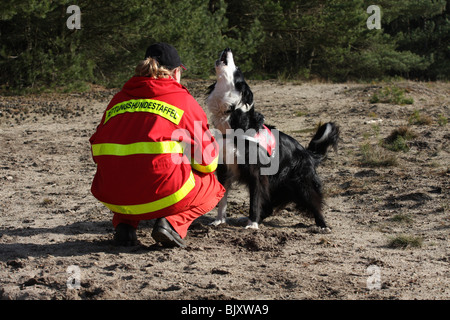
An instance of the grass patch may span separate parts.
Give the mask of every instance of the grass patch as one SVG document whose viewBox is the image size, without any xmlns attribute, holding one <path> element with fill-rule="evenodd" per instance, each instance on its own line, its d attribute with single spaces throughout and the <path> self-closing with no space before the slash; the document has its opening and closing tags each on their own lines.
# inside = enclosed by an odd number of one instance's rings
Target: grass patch
<svg viewBox="0 0 450 320">
<path fill-rule="evenodd" d="M 374 118 L 378 118 L 379 117 L 375 112 L 371 111 L 368 113 L 368 115 L 369 117 Z"/>
<path fill-rule="evenodd" d="M 409 151 L 409 147 L 407 141 L 411 140 L 417 137 L 417 134 L 407 126 L 402 126 L 397 129 L 393 130 L 389 136 L 382 141 L 382 146 L 389 150 L 396 152 L 402 151 L 407 152 Z"/>
<path fill-rule="evenodd" d="M 55 202 L 53 200 L 48 198 L 44 198 L 40 204 L 41 206 L 46 207 L 51 205 Z"/>
<path fill-rule="evenodd" d="M 407 142 L 403 137 L 399 136 L 396 139 L 389 143 L 383 143 L 383 147 L 391 151 L 398 152 L 400 151 L 407 152 L 409 151 L 409 147 L 407 144 Z"/>
<path fill-rule="evenodd" d="M 414 125 L 431 125 L 433 121 L 431 117 L 430 116 L 421 114 L 419 110 L 415 110 L 411 115 L 408 120 L 408 123 Z"/>
<path fill-rule="evenodd" d="M 390 239 L 388 243 L 388 247 L 391 248 L 403 248 L 401 249 L 410 248 L 417 248 L 421 247 L 423 243 L 423 239 L 420 237 L 408 235 L 399 235 Z"/>
<path fill-rule="evenodd" d="M 405 214 L 397 214 L 390 218 L 390 221 L 401 223 L 412 223 L 413 221 L 413 219 L 409 216 Z"/>
<path fill-rule="evenodd" d="M 437 123 L 438 121 L 439 126 L 443 126 L 447 125 L 448 121 L 448 119 L 445 115 L 441 114 L 438 117 Z"/>
<path fill-rule="evenodd" d="M 405 97 L 405 90 L 395 86 L 389 86 L 379 90 L 370 97 L 370 103 L 388 103 L 400 105 L 409 104 L 414 104 L 414 99 L 410 97 Z"/>
<path fill-rule="evenodd" d="M 360 148 L 361 156 L 361 160 L 360 164 L 363 166 L 376 167 L 383 167 L 396 166 L 398 162 L 396 156 L 388 153 L 383 149 L 378 146 L 374 146 L 369 143 L 364 143 Z"/>
<path fill-rule="evenodd" d="M 305 116 L 309 113 L 302 111 L 297 111 L 295 114 L 296 117 L 300 117 Z"/>
<path fill-rule="evenodd" d="M 289 131 L 290 134 L 296 134 L 311 133 L 315 133 L 323 123 L 321 121 L 317 123 L 315 127 L 311 127 L 302 129 Z"/>
<path fill-rule="evenodd" d="M 290 131 L 288 132 L 292 134 L 297 134 L 310 133 L 314 132 L 318 129 L 316 128 L 304 128 L 306 129 L 302 129 Z"/>
<path fill-rule="evenodd" d="M 387 140 L 394 140 L 399 136 L 400 136 L 407 140 L 411 140 L 417 137 L 417 135 L 410 127 L 406 126 L 402 126 L 397 129 L 393 130 L 389 137 L 388 136 Z"/>
</svg>

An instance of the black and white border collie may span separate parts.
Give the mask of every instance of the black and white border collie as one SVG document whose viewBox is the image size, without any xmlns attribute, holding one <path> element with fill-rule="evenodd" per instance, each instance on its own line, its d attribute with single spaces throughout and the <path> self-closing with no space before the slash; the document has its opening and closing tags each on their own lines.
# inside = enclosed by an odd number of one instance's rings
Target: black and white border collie
<svg viewBox="0 0 450 320">
<path fill-rule="evenodd" d="M 316 172 L 317 167 L 325 156 L 329 147 L 336 149 L 339 136 L 339 129 L 335 124 L 330 122 L 320 126 L 309 144 L 308 148 L 304 148 L 300 143 L 293 138 L 269 125 L 264 125 L 264 116 L 255 110 L 254 105 L 253 94 L 240 69 L 236 67 L 231 49 L 227 48 L 221 54 L 215 65 L 217 81 L 209 87 L 206 103 L 211 115 L 211 121 L 215 128 L 221 132 L 222 138 L 222 150 L 218 168 L 216 172 L 219 180 L 228 191 L 219 203 L 217 219 L 211 224 L 216 225 L 226 222 L 227 194 L 233 182 L 238 182 L 248 187 L 250 198 L 250 207 L 247 228 L 258 228 L 258 224 L 273 213 L 274 209 L 281 208 L 290 203 L 295 203 L 299 209 L 313 216 L 316 224 L 320 231 L 330 232 L 322 213 L 323 195 L 321 181 Z M 276 145 L 270 153 L 266 148 L 253 148 L 260 143 L 253 133 L 257 136 L 268 130 L 272 131 L 271 137 L 276 137 Z M 262 175 L 261 170 L 270 166 L 277 161 L 276 172 Z M 257 161 L 251 161 L 255 154 L 258 154 Z M 237 131 L 241 134 L 232 134 L 230 139 L 229 134 Z"/>
</svg>

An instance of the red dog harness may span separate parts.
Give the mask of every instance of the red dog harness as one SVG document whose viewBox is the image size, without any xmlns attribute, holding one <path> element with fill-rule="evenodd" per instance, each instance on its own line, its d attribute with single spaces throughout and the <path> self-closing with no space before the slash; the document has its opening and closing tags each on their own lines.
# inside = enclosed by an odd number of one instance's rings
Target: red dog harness
<svg viewBox="0 0 450 320">
<path fill-rule="evenodd" d="M 269 156 L 273 156 L 272 155 L 276 147 L 276 141 L 274 136 L 272 132 L 267 126 L 263 125 L 264 129 L 259 131 L 255 136 L 255 138 L 258 142 L 260 146 L 264 148 L 267 152 Z"/>
<path fill-rule="evenodd" d="M 270 157 L 274 155 L 274 153 L 276 146 L 276 141 L 275 137 L 272 132 L 267 126 L 263 125 L 264 129 L 259 130 L 254 137 L 246 136 L 245 135 L 244 139 L 258 143 L 261 147 L 265 149 L 267 153 Z"/>
</svg>

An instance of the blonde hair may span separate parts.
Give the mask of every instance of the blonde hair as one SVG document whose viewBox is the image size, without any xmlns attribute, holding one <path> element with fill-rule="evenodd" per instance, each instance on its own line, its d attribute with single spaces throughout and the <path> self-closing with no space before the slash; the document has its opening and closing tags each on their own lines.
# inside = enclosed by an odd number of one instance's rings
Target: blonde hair
<svg viewBox="0 0 450 320">
<path fill-rule="evenodd" d="M 158 62 L 154 59 L 150 57 L 148 57 L 148 58 L 139 62 L 135 69 L 135 76 L 151 77 L 155 79 L 162 78 L 167 78 L 173 75 L 173 70 L 169 70 L 166 68 L 162 66 L 160 66 Z"/>
</svg>

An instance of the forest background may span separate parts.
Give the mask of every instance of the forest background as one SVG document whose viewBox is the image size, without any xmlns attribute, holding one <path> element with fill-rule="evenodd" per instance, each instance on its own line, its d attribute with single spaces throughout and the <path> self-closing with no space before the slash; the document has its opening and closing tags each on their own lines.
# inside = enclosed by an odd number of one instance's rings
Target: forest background
<svg viewBox="0 0 450 320">
<path fill-rule="evenodd" d="M 354 0 L 348 1 L 326 0 L 174 0 L 170 1 L 156 0 L 59 0 L 49 1 L 27 0 L 2 0 L 0 4 L 0 92 L 4 94 L 56 90 L 71 91 L 86 90 L 91 83 L 111 87 L 120 87 L 131 76 L 138 61 L 143 59 L 146 47 L 152 43 L 161 41 L 170 43 L 175 46 L 188 69 L 184 77 L 206 79 L 214 75 L 213 62 L 224 48 L 230 47 L 237 56 L 238 63 L 249 79 L 318 79 L 337 82 L 350 81 L 370 81 L 396 77 L 422 81 L 450 80 L 450 1 L 438 0 Z M 366 10 L 371 4 L 381 8 L 381 29 L 368 29 L 367 20 L 372 16 Z M 74 15 L 66 9 L 72 5 L 78 6 L 81 11 L 79 28 L 69 28 L 69 21 Z"/>
</svg>

